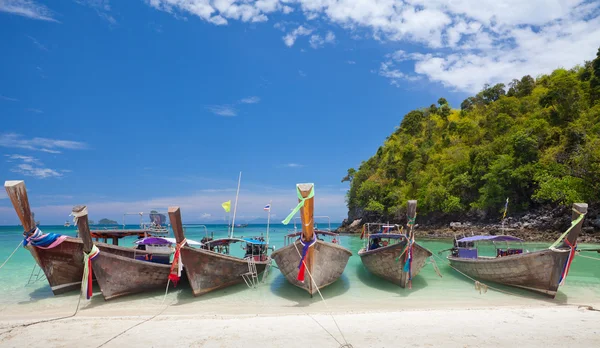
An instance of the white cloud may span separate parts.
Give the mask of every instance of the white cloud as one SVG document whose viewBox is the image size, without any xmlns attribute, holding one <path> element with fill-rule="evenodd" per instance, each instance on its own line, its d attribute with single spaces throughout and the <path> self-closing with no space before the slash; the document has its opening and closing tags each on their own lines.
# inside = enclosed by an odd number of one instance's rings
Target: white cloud
<svg viewBox="0 0 600 348">
<path fill-rule="evenodd" d="M 111 25 L 115 25 L 117 22 L 115 18 L 110 14 L 111 8 L 109 0 L 76 0 L 74 1 L 81 5 L 87 6 L 95 10 L 98 16 L 104 20 L 105 20 Z"/>
<path fill-rule="evenodd" d="M 307 36 L 309 35 L 314 31 L 301 25 L 295 29 L 291 32 L 284 36 L 283 39 L 284 43 L 289 47 L 293 46 L 297 38 L 301 36 Z"/>
<path fill-rule="evenodd" d="M 16 161 L 22 163 L 16 164 L 12 169 L 11 167 L 11 172 L 22 174 L 22 175 L 36 177 L 42 179 L 53 177 L 60 177 L 64 175 L 60 172 L 70 172 L 69 170 L 63 170 L 59 171 L 49 168 L 45 168 L 43 163 L 38 159 L 34 157 L 16 154 L 11 155 L 5 155 L 7 158 L 6 162 L 12 163 Z"/>
<path fill-rule="evenodd" d="M 205 20 L 225 25 L 227 19 L 245 21 L 264 21 L 267 14 L 286 13 L 292 5 L 308 20 L 318 19 L 313 27 L 320 27 L 325 23 L 346 29 L 352 37 L 370 37 L 385 45 L 392 40 L 409 44 L 423 54 L 405 54 L 404 60 L 411 60 L 400 67 L 399 61 L 385 56 L 385 65 L 380 67 L 380 74 L 396 84 L 403 80 L 413 80 L 419 76 L 442 84 L 451 89 L 475 93 L 486 83 L 504 82 L 527 74 L 536 75 L 549 72 L 558 67 L 571 67 L 593 58 L 600 43 L 600 1 L 594 0 L 460 0 L 303 0 L 287 1 L 267 0 L 263 1 L 239 0 L 146 0 L 153 7 L 173 14 L 177 11 L 194 14 Z M 300 36 L 310 36 L 310 45 L 315 48 L 323 46 L 328 40 L 302 24 L 283 37 L 284 44 L 291 48 Z"/>
<path fill-rule="evenodd" d="M 87 149 L 87 145 L 85 143 L 76 141 L 54 139 L 37 137 L 29 138 L 23 138 L 22 135 L 14 133 L 0 133 L 0 147 L 13 148 L 17 148 L 54 153 L 61 153 L 58 149 L 69 150 L 78 150 Z"/>
<path fill-rule="evenodd" d="M 352 60 L 348 60 L 347 63 L 351 65 L 357 64 L 356 63 L 356 62 Z"/>
<path fill-rule="evenodd" d="M 34 113 L 44 113 L 44 111 L 40 109 L 32 108 L 27 108 L 26 111 Z"/>
<path fill-rule="evenodd" d="M 296 163 L 287 163 L 289 164 L 285 164 L 284 167 L 291 168 L 300 168 L 304 167 L 304 165 Z"/>
<path fill-rule="evenodd" d="M 228 117 L 237 116 L 237 110 L 234 108 L 228 105 L 210 105 L 212 106 L 208 106 L 205 108 L 214 114 L 221 116 L 226 116 Z"/>
<path fill-rule="evenodd" d="M 37 39 L 31 36 L 27 35 L 27 36 L 33 43 L 33 44 L 41 50 L 44 51 L 48 51 L 47 47 L 39 42 Z"/>
<path fill-rule="evenodd" d="M 333 43 L 335 40 L 335 36 L 333 32 L 329 31 L 324 38 L 317 34 L 311 36 L 309 42 L 312 48 L 315 49 L 322 47 L 326 44 L 329 43 Z"/>
<path fill-rule="evenodd" d="M 53 19 L 54 13 L 44 5 L 31 0 L 0 0 L 0 12 L 4 12 L 21 16 L 33 19 L 47 21 L 58 22 L 54 17 Z"/>
<path fill-rule="evenodd" d="M 240 103 L 247 104 L 255 104 L 260 102 L 260 98 L 256 96 L 252 96 L 250 97 L 244 98 L 240 100 Z"/>
</svg>

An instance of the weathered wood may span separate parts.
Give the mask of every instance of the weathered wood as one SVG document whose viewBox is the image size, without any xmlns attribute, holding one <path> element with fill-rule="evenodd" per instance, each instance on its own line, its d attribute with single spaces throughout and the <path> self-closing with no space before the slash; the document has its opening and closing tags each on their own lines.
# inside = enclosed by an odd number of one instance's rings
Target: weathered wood
<svg viewBox="0 0 600 348">
<path fill-rule="evenodd" d="M 84 252 L 88 253 L 92 250 L 93 243 L 89 227 L 88 218 L 87 214 L 80 216 L 77 220 L 77 226 L 79 235 L 83 242 L 84 248 Z M 77 214 L 81 213 L 87 207 L 84 205 L 79 205 L 72 208 L 72 213 Z"/>
<path fill-rule="evenodd" d="M 408 279 L 408 273 L 403 271 L 406 261 L 403 253 L 407 243 L 405 239 L 403 242 L 368 251 L 364 247 L 358 253 L 364 266 L 372 273 L 397 285 L 403 288 L 406 286 Z M 432 256 L 431 252 L 417 243 L 413 243 L 412 278 L 416 277 L 425 265 L 428 257 Z"/>
<path fill-rule="evenodd" d="M 358 253 L 364 266 L 372 273 L 404 288 L 409 280 L 409 273 L 404 271 L 406 260 L 405 256 L 408 240 L 412 240 L 414 233 L 413 226 L 409 226 L 407 233 L 407 239 L 398 243 L 368 251 L 363 247 Z M 412 277 L 417 276 L 426 263 L 427 258 L 433 254 L 427 249 L 415 242 L 413 245 L 412 266 L 411 271 Z M 414 220 L 416 216 L 417 200 L 409 200 L 407 206 L 407 221 Z"/>
<path fill-rule="evenodd" d="M 16 181 L 5 181 L 5 189 L 21 222 L 23 226 L 25 232 L 29 232 L 33 231 L 36 226 L 31 211 L 28 199 L 28 197 L 24 181 L 18 180 Z"/>
<path fill-rule="evenodd" d="M 273 252 L 272 256 L 281 272 L 290 283 L 306 290 L 312 295 L 322 288 L 336 281 L 342 274 L 352 253 L 347 249 L 336 244 L 317 240 L 315 244 L 309 248 L 305 257 L 304 261 L 306 265 L 305 281 L 301 282 L 297 280 L 299 270 L 298 266 L 301 260 L 301 254 L 303 247 L 299 239 L 294 242 Z M 302 233 L 301 238 L 305 242 L 311 243 L 314 235 L 314 197 L 306 200 L 300 212 L 302 227 Z M 311 191 L 314 190 L 314 184 L 297 184 L 297 189 L 303 198 L 308 197 Z"/>
<path fill-rule="evenodd" d="M 558 290 L 560 279 L 569 256 L 570 246 L 565 242 L 556 250 L 549 249 L 532 252 L 501 257 L 479 257 L 475 259 L 471 259 L 447 256 L 451 266 L 472 277 L 478 279 L 523 288 L 545 294 L 554 298 Z M 566 238 L 574 246 L 581 231 L 583 220 L 572 229 Z M 587 213 L 587 204 L 577 203 L 572 207 L 580 213 Z M 573 221 L 580 216 L 574 212 L 572 217 Z"/>
<path fill-rule="evenodd" d="M 305 281 L 301 282 L 297 280 L 298 274 L 298 268 L 301 258 L 302 245 L 298 239 L 290 244 L 273 252 L 271 256 L 275 261 L 280 271 L 284 275 L 288 282 L 307 291 L 312 295 L 321 289 L 335 282 L 342 274 L 352 254 L 349 250 L 337 244 L 327 242 L 319 240 L 309 249 L 314 249 L 312 276 L 312 281 L 308 274 L 305 275 Z M 317 287 L 313 286 L 315 283 Z"/>
<path fill-rule="evenodd" d="M 302 227 L 303 237 L 304 242 L 310 243 L 314 236 L 314 195 L 313 197 L 304 201 L 304 204 L 300 211 Z M 314 248 L 310 247 L 304 260 L 307 271 L 305 277 L 310 279 L 313 270 L 314 258 Z M 307 198 L 314 188 L 314 184 L 306 183 L 304 184 L 297 184 L 297 189 L 303 198 Z M 314 292 L 312 288 L 314 287 L 313 282 L 308 281 L 309 293 L 313 294 Z"/>
<path fill-rule="evenodd" d="M 172 229 L 177 243 L 181 243 L 185 238 L 182 223 L 180 208 L 178 207 L 168 207 L 168 213 Z"/>
<path fill-rule="evenodd" d="M 582 214 L 587 214 L 588 204 L 584 203 L 573 203 L 572 208 L 573 209 L 572 216 L 572 221 L 575 221 Z M 577 239 L 581 231 L 583 223 L 583 218 L 569 233 L 565 239 L 568 240 L 571 245 L 575 245 Z M 568 247 L 568 244 L 565 242 L 563 242 L 562 247 Z"/>
<path fill-rule="evenodd" d="M 193 292 L 194 296 L 199 296 L 209 292 L 244 282 L 242 275 L 249 272 L 248 261 L 240 258 L 204 249 L 198 249 L 185 245 L 180 249 L 181 257 L 188 280 Z M 170 221 L 177 243 L 181 243 L 185 238 L 181 218 L 181 213 L 179 207 L 170 207 L 168 212 Z M 257 272 L 259 274 L 265 271 L 267 265 L 272 261 L 268 257 L 265 261 L 255 261 Z"/>
<path fill-rule="evenodd" d="M 409 200 L 407 206 L 407 221 L 410 221 L 411 218 L 414 222 L 414 220 L 416 216 L 417 200 Z M 412 227 L 415 227 L 411 225 L 409 229 L 409 233 L 408 237 L 411 238 L 413 237 L 413 232 Z"/>
</svg>

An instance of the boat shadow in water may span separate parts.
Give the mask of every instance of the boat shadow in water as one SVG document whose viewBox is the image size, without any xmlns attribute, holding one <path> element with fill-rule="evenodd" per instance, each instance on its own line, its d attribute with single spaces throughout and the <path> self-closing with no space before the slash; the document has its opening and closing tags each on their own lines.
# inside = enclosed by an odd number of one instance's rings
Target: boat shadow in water
<svg viewBox="0 0 600 348">
<path fill-rule="evenodd" d="M 517 297 L 523 299 L 536 300 L 545 302 L 551 304 L 556 304 L 563 305 L 568 304 L 568 296 L 563 292 L 559 290 L 554 299 L 537 292 L 492 282 L 490 281 L 480 281 L 484 284 L 490 287 L 500 290 L 502 295 L 512 297 Z M 444 277 L 452 278 L 452 282 L 456 281 L 464 284 L 474 290 L 474 281 L 459 273 L 448 265 L 439 266 Z M 487 292 L 494 292 L 499 293 L 495 289 L 488 288 Z"/>
<path fill-rule="evenodd" d="M 231 296 L 241 292 L 250 290 L 246 284 L 242 282 L 242 283 L 229 286 L 222 289 L 216 290 L 203 294 L 199 296 L 194 296 L 191 288 L 188 282 L 182 287 L 183 291 L 180 291 L 177 295 L 177 302 L 171 305 L 176 306 L 185 305 L 194 302 L 209 301 L 218 298 L 226 296 Z"/>
<path fill-rule="evenodd" d="M 412 281 L 412 289 L 404 289 L 397 285 L 391 282 L 377 276 L 368 271 L 362 264 L 355 265 L 358 278 L 363 284 L 375 289 L 396 294 L 401 297 L 405 297 L 409 296 L 413 293 L 426 287 L 428 284 L 424 277 L 417 275 Z"/>
<path fill-rule="evenodd" d="M 18 302 L 18 304 L 28 304 L 43 300 L 50 298 L 58 297 L 70 296 L 77 292 L 69 292 L 64 294 L 58 295 L 54 295 L 51 290 L 50 286 L 41 286 L 36 288 L 31 292 L 29 294 L 29 299 L 25 301 Z"/>
<path fill-rule="evenodd" d="M 280 273 L 272 279 L 270 287 L 271 293 L 288 300 L 297 303 L 291 307 L 307 307 L 314 303 L 321 301 L 321 298 L 317 292 L 312 298 L 306 291 L 289 283 L 283 275 Z M 350 286 L 349 280 L 345 274 L 342 274 L 338 280 L 324 288 L 320 289 L 322 296 L 327 300 L 342 295 L 348 291 Z M 305 281 L 309 280 L 308 274 Z"/>
</svg>

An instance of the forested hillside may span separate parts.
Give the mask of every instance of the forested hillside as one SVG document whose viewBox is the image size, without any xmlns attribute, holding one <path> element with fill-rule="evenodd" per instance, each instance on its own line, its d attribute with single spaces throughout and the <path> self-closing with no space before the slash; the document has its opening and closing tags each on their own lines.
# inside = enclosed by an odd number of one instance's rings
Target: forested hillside
<svg viewBox="0 0 600 348">
<path fill-rule="evenodd" d="M 411 111 L 404 116 L 400 125 L 386 140 L 373 156 L 360 164 L 358 170 L 350 169 L 342 181 L 351 182 L 347 197 L 350 218 L 392 219 L 405 209 L 407 199 L 419 199 L 419 214 L 454 215 L 477 212 L 480 216 L 496 217 L 503 210 L 505 200 L 509 197 L 511 211 L 521 211 L 545 204 L 566 205 L 576 201 L 595 203 L 600 201 L 600 48 L 596 58 L 569 70 L 559 69 L 537 78 L 525 76 L 506 85 L 485 86 L 480 93 L 463 101 L 458 109 L 453 109 L 443 97 L 427 108 Z"/>
</svg>

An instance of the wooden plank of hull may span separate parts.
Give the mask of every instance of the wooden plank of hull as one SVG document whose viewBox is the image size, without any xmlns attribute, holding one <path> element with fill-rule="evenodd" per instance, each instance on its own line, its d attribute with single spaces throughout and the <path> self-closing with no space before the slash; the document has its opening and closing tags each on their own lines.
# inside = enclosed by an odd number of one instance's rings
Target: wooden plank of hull
<svg viewBox="0 0 600 348">
<path fill-rule="evenodd" d="M 449 256 L 448 259 L 451 265 L 460 271 L 476 279 L 525 288 L 534 291 L 539 292 L 554 297 L 558 289 L 560 276 L 564 265 L 569 255 L 569 252 L 558 252 L 547 249 L 539 251 L 528 253 L 496 258 L 488 258 L 468 259 Z"/>
<path fill-rule="evenodd" d="M 101 250 L 100 254 L 92 260 L 93 271 L 105 300 L 108 300 L 127 295 L 166 288 L 170 271 L 170 265 L 159 264 L 146 261 L 142 261 L 117 255 Z"/>
<path fill-rule="evenodd" d="M 372 273 L 391 282 L 404 288 L 408 281 L 408 273 L 403 271 L 405 263 L 404 254 L 399 261 L 395 261 L 402 253 L 406 245 L 406 241 L 403 242 L 369 251 L 362 250 L 358 253 L 365 267 Z M 432 253 L 418 244 L 414 242 L 413 247 L 412 276 L 414 278 L 424 266 L 428 257 L 432 256 Z"/>
<path fill-rule="evenodd" d="M 181 249 L 181 253 L 184 266 L 191 287 L 193 291 L 194 296 L 199 296 L 212 291 L 240 283 L 244 282 L 242 275 L 249 272 L 249 268 L 247 260 L 202 249 L 197 249 L 185 246 Z M 260 275 L 265 269 L 270 260 L 268 261 L 255 261 L 257 272 Z"/>
<path fill-rule="evenodd" d="M 83 273 L 83 242 L 78 238 L 73 238 L 69 237 L 56 247 L 49 249 L 45 249 L 30 247 L 35 249 L 32 253 L 38 265 L 43 271 L 54 294 L 57 295 L 80 289 Z M 123 247 L 113 246 L 102 243 L 97 243 L 97 247 L 103 252 L 119 255 L 133 259 L 135 255 L 143 255 L 148 252 Z"/>
<path fill-rule="evenodd" d="M 314 249 L 311 274 L 314 282 L 320 289 L 329 285 L 336 281 L 342 274 L 352 253 L 347 249 L 336 244 L 318 240 L 312 249 Z M 309 274 L 306 274 L 304 283 L 297 281 L 298 272 L 298 268 L 301 258 L 302 244 L 297 239 L 295 242 L 273 252 L 272 256 L 281 272 L 291 284 L 304 289 L 312 295 L 317 292 L 317 288 L 310 286 L 311 282 Z"/>
</svg>

